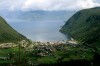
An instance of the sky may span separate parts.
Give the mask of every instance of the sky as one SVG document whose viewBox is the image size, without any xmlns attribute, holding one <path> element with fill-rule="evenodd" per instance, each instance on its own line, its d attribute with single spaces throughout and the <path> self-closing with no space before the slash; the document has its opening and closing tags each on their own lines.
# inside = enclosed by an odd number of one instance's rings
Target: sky
<svg viewBox="0 0 100 66">
<path fill-rule="evenodd" d="M 75 10 L 79 10 L 89 8 L 96 7 L 100 6 L 100 0 L 0 0 L 0 10 L 4 10 L 17 11 L 15 10 L 29 11 L 40 10 L 53 11 L 68 10 L 72 11 Z"/>
</svg>

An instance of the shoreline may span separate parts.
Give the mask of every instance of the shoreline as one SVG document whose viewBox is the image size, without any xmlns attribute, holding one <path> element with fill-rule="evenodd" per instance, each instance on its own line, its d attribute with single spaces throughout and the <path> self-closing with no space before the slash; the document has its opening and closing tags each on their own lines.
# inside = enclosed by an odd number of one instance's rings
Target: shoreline
<svg viewBox="0 0 100 66">
<path fill-rule="evenodd" d="M 29 47 L 32 48 L 33 46 L 40 45 L 55 45 L 68 44 L 78 44 L 77 41 L 76 42 L 73 38 L 72 40 L 67 40 L 53 41 L 45 41 L 47 42 L 39 41 L 34 41 L 28 40 L 30 41 L 23 40 L 17 43 L 11 43 L 13 42 L 7 43 L 0 43 L 0 48 L 11 48 L 19 46 L 19 43 L 21 47 L 25 48 Z"/>
</svg>

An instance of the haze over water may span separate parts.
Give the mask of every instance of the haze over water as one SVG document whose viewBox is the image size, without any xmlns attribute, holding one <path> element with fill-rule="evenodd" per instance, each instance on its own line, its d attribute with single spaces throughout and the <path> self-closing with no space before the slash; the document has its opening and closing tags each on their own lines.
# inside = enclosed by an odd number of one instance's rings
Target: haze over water
<svg viewBox="0 0 100 66">
<path fill-rule="evenodd" d="M 40 0 L 15 0 L 17 1 L 11 0 L 13 1 L 7 0 L 0 0 L 0 16 L 6 17 L 5 16 L 12 18 L 13 16 L 13 18 L 17 16 L 19 18 L 30 19 L 34 20 L 34 17 L 36 17 L 36 18 L 41 16 L 43 20 L 44 17 L 50 18 L 50 17 L 55 19 L 55 14 L 57 18 L 61 17 L 63 20 L 64 16 L 66 21 L 67 20 L 65 15 L 67 15 L 70 13 L 65 14 L 65 12 L 58 12 L 60 11 L 78 11 L 84 9 L 96 7 L 100 6 L 100 0 L 42 0 L 44 1 Z M 39 21 L 40 18 L 39 17 L 38 21 L 31 21 L 15 20 L 7 20 L 8 23 L 16 30 L 20 33 L 24 35 L 28 38 L 34 41 L 51 41 L 66 40 L 67 38 L 66 36 L 59 32 L 60 26 L 63 26 L 64 22 L 57 20 L 59 21 L 48 21 L 50 20 L 43 21 Z M 24 12 L 24 13 L 21 12 L 25 11 Z M 44 10 L 46 12 L 43 12 Z M 32 12 L 35 11 L 34 13 Z M 40 12 L 41 10 L 42 12 Z M 39 12 L 36 12 L 37 11 Z M 55 13 L 56 12 L 58 13 Z"/>
<path fill-rule="evenodd" d="M 44 41 L 42 42 L 47 41 L 56 41 L 63 40 L 67 40 L 67 35 L 65 35 L 58 31 L 62 28 L 60 27 L 64 25 L 64 22 L 62 21 L 29 21 L 19 20 L 15 20 L 9 19 L 11 20 L 7 20 L 10 25 L 16 30 L 20 33 L 22 34 L 33 41 Z"/>
</svg>

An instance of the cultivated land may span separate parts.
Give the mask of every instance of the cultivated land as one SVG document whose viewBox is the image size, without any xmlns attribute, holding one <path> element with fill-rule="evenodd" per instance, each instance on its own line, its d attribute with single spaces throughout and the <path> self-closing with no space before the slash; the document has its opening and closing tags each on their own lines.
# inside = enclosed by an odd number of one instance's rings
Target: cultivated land
<svg viewBox="0 0 100 66">
<path fill-rule="evenodd" d="M 13 43 L 5 43 L 0 45 L 0 64 L 3 65 L 11 65 L 9 66 L 13 65 L 18 66 L 16 65 L 24 66 L 24 65 L 28 66 L 32 66 L 47 65 L 55 65 L 62 64 L 66 63 L 67 65 L 71 63 L 67 63 L 71 61 L 85 60 L 87 61 L 83 61 L 83 63 L 90 64 L 89 63 L 85 63 L 87 62 L 88 62 L 94 59 L 94 52 L 93 54 L 94 49 L 90 48 L 79 43 L 75 43 L 77 42 L 73 40 L 68 41 L 64 41 L 50 42 L 35 42 L 23 40 L 23 41 L 18 42 L 17 44 Z M 92 62 L 90 63 L 91 66 L 91 63 L 94 63 Z"/>
</svg>

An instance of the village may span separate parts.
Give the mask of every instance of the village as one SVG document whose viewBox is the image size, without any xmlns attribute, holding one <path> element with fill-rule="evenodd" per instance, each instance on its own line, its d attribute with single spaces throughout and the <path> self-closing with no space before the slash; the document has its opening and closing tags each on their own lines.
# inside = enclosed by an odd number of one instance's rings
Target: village
<svg viewBox="0 0 100 66">
<path fill-rule="evenodd" d="M 86 59 L 91 60 L 93 58 L 92 51 L 93 49 L 87 47 L 81 44 L 74 40 L 64 41 L 47 42 L 43 42 L 37 41 L 38 42 L 31 41 L 22 40 L 22 41 L 14 43 L 4 43 L 0 44 L 0 60 L 1 62 L 6 61 L 8 64 L 8 62 L 12 62 L 11 64 L 15 62 L 18 62 L 25 63 L 26 61 L 19 61 L 23 59 L 25 60 L 26 57 L 28 62 L 28 64 L 31 65 L 38 64 L 42 64 L 40 63 L 44 62 L 46 63 L 47 60 L 47 63 L 55 62 L 69 61 L 73 59 L 73 60 L 78 59 Z M 50 59 L 51 61 L 49 61 Z M 34 65 L 36 66 L 38 65 Z"/>
<path fill-rule="evenodd" d="M 33 51 L 32 55 L 37 56 L 51 56 L 54 54 L 52 53 L 56 51 L 57 50 L 63 51 L 67 50 L 65 49 L 70 50 L 67 46 L 72 46 L 73 47 L 77 46 L 77 44 L 74 40 L 66 41 L 62 41 L 48 42 L 41 42 L 39 41 L 35 42 L 23 40 L 17 43 L 18 44 L 14 43 L 1 43 L 0 45 L 0 49 L 7 49 L 8 50 L 10 48 L 16 48 L 17 47 L 25 49 L 23 50 L 29 52 Z M 0 59 L 3 59 L 6 60 L 10 58 L 6 57 L 0 57 Z M 15 54 L 14 52 L 13 54 Z M 9 54 L 8 53 L 8 55 L 9 55 Z"/>
</svg>

